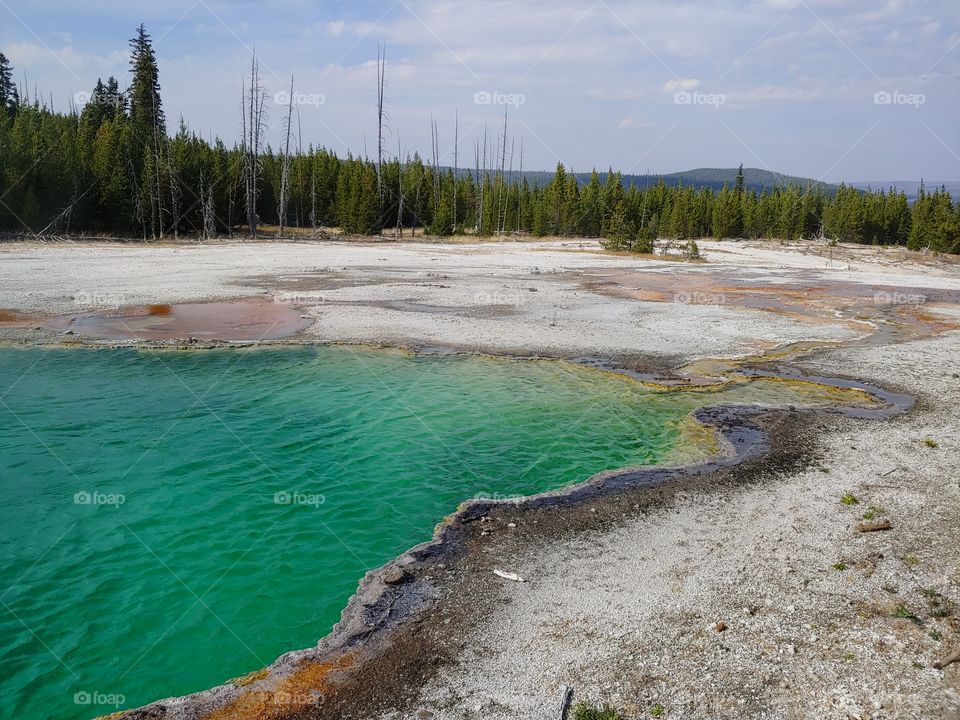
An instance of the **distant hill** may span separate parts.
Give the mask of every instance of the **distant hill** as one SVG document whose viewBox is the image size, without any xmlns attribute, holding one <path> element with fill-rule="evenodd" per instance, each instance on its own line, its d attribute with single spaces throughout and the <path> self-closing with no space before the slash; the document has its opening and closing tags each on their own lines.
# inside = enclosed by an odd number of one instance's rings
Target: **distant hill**
<svg viewBox="0 0 960 720">
<path fill-rule="evenodd" d="M 667 186 L 683 185 L 699 189 L 703 188 L 719 190 L 726 184 L 732 187 L 736 180 L 738 168 L 699 168 L 686 171 L 664 174 L 625 174 L 621 176 L 624 185 L 628 186 L 632 183 L 639 187 L 644 187 L 658 183 L 662 179 Z M 821 182 L 814 179 L 788 175 L 758 168 L 743 168 L 746 189 L 758 192 L 779 187 L 797 186 L 803 188 L 816 185 L 821 186 L 828 195 L 834 193 L 838 186 Z M 525 171 L 521 174 L 533 185 L 541 186 L 550 182 L 554 176 L 553 171 Z M 581 186 L 588 183 L 591 173 L 575 173 L 578 182 Z M 606 181 L 607 171 L 598 173 L 602 182 Z M 513 177 L 518 178 L 520 174 L 514 170 Z"/>
<path fill-rule="evenodd" d="M 920 185 L 920 181 L 904 181 L 860 181 L 849 183 L 853 187 L 863 190 L 887 190 L 892 187 L 899 191 L 904 192 L 911 203 L 916 200 Z M 960 195 L 960 180 L 948 181 L 937 180 L 939 181 L 927 180 L 923 184 L 928 192 L 932 192 L 944 185 L 956 200 Z"/>
<path fill-rule="evenodd" d="M 699 168 L 660 176 L 636 176 L 638 180 L 652 178 L 656 180 L 662 177 L 667 184 L 701 187 L 720 190 L 725 183 L 732 187 L 736 180 L 738 168 Z M 744 167 L 743 171 L 745 186 L 749 189 L 757 191 L 793 186 L 801 187 L 820 186 L 828 192 L 836 191 L 837 186 L 810 178 L 789 175 L 764 169 Z"/>
</svg>

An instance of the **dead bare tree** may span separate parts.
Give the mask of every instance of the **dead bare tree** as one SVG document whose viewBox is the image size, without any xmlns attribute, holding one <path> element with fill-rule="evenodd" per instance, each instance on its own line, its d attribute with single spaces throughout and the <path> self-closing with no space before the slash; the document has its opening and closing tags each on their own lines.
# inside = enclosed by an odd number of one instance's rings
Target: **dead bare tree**
<svg viewBox="0 0 960 720">
<path fill-rule="evenodd" d="M 479 140 L 475 138 L 474 143 L 475 166 L 474 173 L 474 186 L 478 189 L 476 201 L 474 210 L 476 218 L 475 227 L 475 234 L 479 235 L 480 225 L 480 185 L 479 181 L 480 173 L 480 149 Z"/>
<path fill-rule="evenodd" d="M 385 70 L 385 46 L 381 47 L 378 42 L 377 73 L 377 106 L 378 128 L 377 173 L 378 211 L 382 211 L 383 194 L 382 171 L 383 150 L 384 94 Z"/>
<path fill-rule="evenodd" d="M 216 225 L 213 195 L 213 185 L 206 183 L 205 176 L 201 169 L 200 176 L 199 198 L 202 204 L 202 237 L 208 240 L 213 238 L 216 234 Z"/>
<path fill-rule="evenodd" d="M 482 176 L 479 195 L 478 230 L 478 235 L 483 233 L 483 215 L 485 188 L 487 176 L 487 127 L 485 123 L 484 128 L 484 135 L 482 151 Z"/>
<path fill-rule="evenodd" d="M 316 232 L 317 225 L 316 208 L 316 179 L 311 152 L 310 163 L 310 179 L 311 183 L 310 194 L 310 210 L 309 217 L 312 231 Z M 300 112 L 298 104 L 297 109 L 298 131 L 297 135 L 298 151 L 298 175 L 300 179 L 299 183 L 301 203 L 304 190 L 303 183 L 303 175 L 304 158 L 302 144 L 302 136 L 303 138 Z M 302 207 L 298 212 L 298 220 L 302 220 Z"/>
<path fill-rule="evenodd" d="M 510 202 L 510 191 L 512 188 L 513 178 L 512 180 L 515 138 L 511 137 L 510 148 L 510 156 L 507 183 L 507 199 L 505 204 L 502 227 L 502 231 L 506 233 L 506 223 Z"/>
<path fill-rule="evenodd" d="M 152 232 L 155 239 L 158 235 L 162 239 L 164 235 L 163 230 L 163 195 L 161 171 L 162 164 L 161 153 L 162 148 L 161 137 L 164 133 L 160 125 L 156 104 L 156 94 L 152 93 L 153 107 L 152 150 L 153 172 L 151 177 L 152 183 L 150 190 L 152 218 Z"/>
<path fill-rule="evenodd" d="M 523 193 L 522 189 L 523 173 L 523 136 L 521 136 L 521 141 L 519 159 L 519 181 L 521 184 L 520 192 L 518 192 L 518 209 L 517 228 L 518 234 L 521 230 L 522 218 L 522 205 Z"/>
<path fill-rule="evenodd" d="M 294 83 L 294 76 L 291 74 L 290 88 L 288 100 L 288 111 L 285 123 L 285 144 L 282 162 L 280 190 L 278 209 L 279 227 L 279 235 L 282 236 L 286 223 L 290 189 L 289 184 L 290 154 L 290 144 L 292 132 L 292 118 Z"/>
<path fill-rule="evenodd" d="M 56 231 L 63 225 L 65 229 L 64 233 L 69 234 L 69 224 L 72 217 L 73 210 L 79 203 L 98 183 L 94 182 L 83 193 L 78 196 L 75 192 L 69 204 L 59 213 L 41 230 L 35 235 L 42 236 L 52 230 Z"/>
<path fill-rule="evenodd" d="M 435 118 L 431 117 L 431 140 L 432 162 L 434 193 L 434 218 L 439 213 L 441 188 L 439 168 L 439 133 L 437 124 Z"/>
<path fill-rule="evenodd" d="M 457 199 L 458 169 L 458 111 L 455 111 L 455 118 L 454 153 L 453 191 L 453 223 L 454 233 L 456 233 L 457 223 Z"/>
<path fill-rule="evenodd" d="M 504 184 L 504 178 L 506 159 L 507 133 L 507 105 L 504 105 L 504 126 L 502 140 L 502 144 L 498 138 L 498 145 L 502 145 L 502 149 L 498 147 L 500 158 L 500 164 L 498 172 L 498 187 L 497 210 L 497 226 L 496 231 L 498 236 L 502 235 L 501 218 L 501 207 Z"/>
<path fill-rule="evenodd" d="M 256 238 L 258 218 L 257 220 L 256 204 L 258 196 L 258 180 L 262 167 L 260 155 L 264 135 L 266 110 L 265 105 L 266 93 L 260 82 L 259 67 L 255 50 L 251 60 L 249 93 L 244 87 L 242 106 L 243 128 L 243 146 L 246 212 L 249 231 L 252 238 Z"/>
<path fill-rule="evenodd" d="M 179 201 L 181 194 L 177 178 L 177 174 L 174 162 L 171 139 L 164 134 L 164 144 L 167 156 L 167 169 L 169 189 L 171 201 L 171 222 L 174 239 L 178 241 L 178 229 L 180 218 L 180 206 Z M 181 114 L 180 120 L 181 128 L 185 129 L 184 121 Z"/>
<path fill-rule="evenodd" d="M 397 239 L 402 238 L 403 210 L 403 164 L 401 158 L 401 146 L 399 132 L 397 137 L 398 153 L 397 157 L 398 167 L 398 210 L 395 235 Z"/>
</svg>

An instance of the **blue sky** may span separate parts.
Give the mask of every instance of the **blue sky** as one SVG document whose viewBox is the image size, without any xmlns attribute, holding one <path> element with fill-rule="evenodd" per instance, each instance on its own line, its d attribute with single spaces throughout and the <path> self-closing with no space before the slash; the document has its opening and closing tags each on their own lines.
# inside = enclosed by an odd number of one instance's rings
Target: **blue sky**
<svg viewBox="0 0 960 720">
<path fill-rule="evenodd" d="M 21 83 L 23 74 L 61 109 L 111 73 L 128 83 L 127 42 L 140 22 L 145 23 L 158 53 L 164 106 L 171 122 L 182 114 L 193 129 L 232 141 L 238 135 L 241 77 L 256 46 L 269 96 L 285 91 L 293 72 L 304 142 L 358 154 L 375 149 L 375 62 L 378 41 L 386 45 L 390 152 L 429 154 L 431 114 L 439 121 L 443 162 L 452 164 L 454 115 L 459 112 L 461 164 L 473 162 L 472 142 L 487 129 L 498 134 L 506 105 L 518 163 L 521 137 L 526 169 L 551 169 L 559 159 L 577 171 L 610 166 L 631 172 L 668 172 L 696 167 L 755 166 L 832 181 L 960 179 L 960 4 L 954 0 L 879 0 L 597 1 L 401 0 L 383 2 L 210 0 L 120 1 L 0 0 L 0 49 L 12 60 Z M 279 145 L 284 107 L 270 102 L 271 143 Z"/>
</svg>

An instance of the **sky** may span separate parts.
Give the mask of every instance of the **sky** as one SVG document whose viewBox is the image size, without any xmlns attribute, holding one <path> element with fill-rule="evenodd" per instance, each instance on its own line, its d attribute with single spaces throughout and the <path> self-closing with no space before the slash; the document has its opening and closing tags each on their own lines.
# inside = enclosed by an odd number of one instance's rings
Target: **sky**
<svg viewBox="0 0 960 720">
<path fill-rule="evenodd" d="M 441 163 L 453 165 L 455 117 L 459 126 L 459 166 L 474 164 L 474 145 L 488 129 L 491 155 L 506 112 L 515 168 L 523 146 L 523 169 L 553 169 L 558 161 L 579 172 L 612 167 L 627 173 L 666 173 L 698 167 L 757 167 L 828 181 L 959 180 L 960 169 L 960 3 L 955 0 L 717 0 L 710 2 L 623 0 L 470 0 L 319 0 L 166 0 L 151 3 L 127 0 L 0 0 L 0 50 L 13 62 L 17 81 L 37 89 L 60 110 L 84 101 L 98 77 L 116 76 L 124 88 L 129 82 L 128 41 L 142 21 L 152 37 L 158 58 L 163 102 L 171 128 L 181 115 L 193 131 L 231 143 L 239 137 L 241 82 L 255 48 L 268 96 L 270 144 L 280 146 L 291 73 L 303 145 L 325 146 L 341 154 L 376 154 L 376 60 L 379 43 L 386 49 L 386 147 L 390 155 L 429 154 L 431 117 L 439 124 Z"/>
</svg>

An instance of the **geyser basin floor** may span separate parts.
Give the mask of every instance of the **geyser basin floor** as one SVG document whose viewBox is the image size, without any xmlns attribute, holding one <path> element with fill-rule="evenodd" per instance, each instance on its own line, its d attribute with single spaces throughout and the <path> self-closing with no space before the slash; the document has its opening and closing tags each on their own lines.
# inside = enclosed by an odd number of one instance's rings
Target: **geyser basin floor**
<svg viewBox="0 0 960 720">
<path fill-rule="evenodd" d="M 434 524 L 465 499 L 535 493 L 583 480 L 599 471 L 683 456 L 689 412 L 699 406 L 733 402 L 803 405 L 869 401 L 864 394 L 815 385 L 758 379 L 708 391 L 657 391 L 621 376 L 555 361 L 518 361 L 466 356 L 412 356 L 405 353 L 329 347 L 175 353 L 116 350 L 2 349 L 0 363 L 8 388 L 0 406 L 6 430 L 0 449 L 4 502 L 0 508 L 0 566 L 8 583 L 2 599 L 7 611 L 0 624 L 1 690 L 17 718 L 84 717 L 114 709 L 74 703 L 77 692 L 132 707 L 160 697 L 201 689 L 269 663 L 284 651 L 311 645 L 329 630 L 363 572 L 430 537 Z"/>
</svg>

